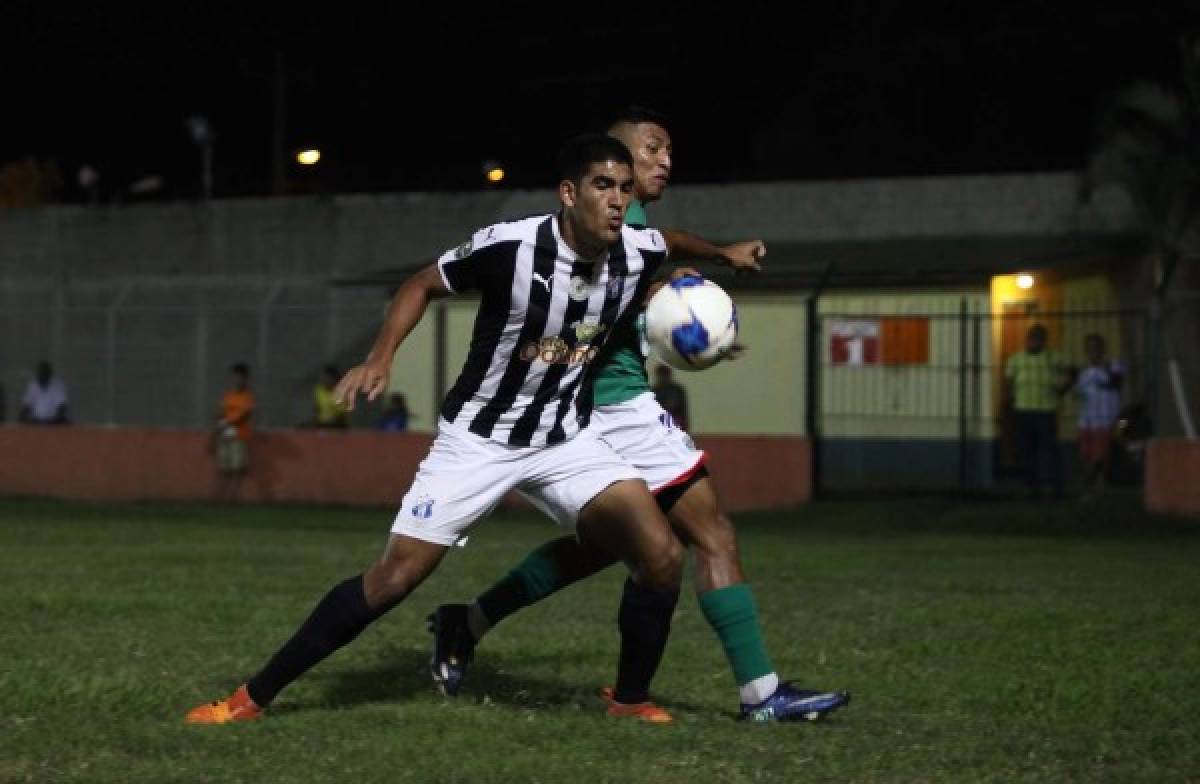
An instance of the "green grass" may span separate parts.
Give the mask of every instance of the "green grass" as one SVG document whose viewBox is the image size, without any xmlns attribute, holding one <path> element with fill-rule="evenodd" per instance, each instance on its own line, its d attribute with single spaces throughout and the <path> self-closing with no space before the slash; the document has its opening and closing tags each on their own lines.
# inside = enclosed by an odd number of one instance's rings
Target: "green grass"
<svg viewBox="0 0 1200 784">
<path fill-rule="evenodd" d="M 1145 516 L 1133 498 L 1117 497 L 1092 506 L 918 499 L 828 502 L 787 513 L 742 516 L 738 521 L 744 562 L 753 579 L 774 660 L 781 673 L 809 684 L 852 689 L 855 704 L 823 725 L 749 726 L 731 719 L 737 699 L 722 654 L 690 594 L 682 600 L 656 692 L 678 719 L 671 727 L 645 726 L 604 718 L 594 689 L 611 681 L 616 647 L 614 620 L 621 576 L 615 569 L 505 622 L 482 645 L 463 697 L 452 703 L 435 694 L 425 673 L 428 637 L 421 618 L 437 602 L 469 598 L 555 529 L 537 518 L 511 517 L 488 520 L 411 599 L 284 693 L 267 721 L 230 727 L 187 727 L 180 720 L 191 704 L 224 694 L 268 657 L 333 582 L 358 571 L 378 553 L 391 520 L 388 510 L 99 506 L 27 501 L 0 502 L 0 782 L 465 781 L 543 782 L 844 781 L 1180 781 L 1200 778 L 1200 537 L 1189 523 Z"/>
</svg>

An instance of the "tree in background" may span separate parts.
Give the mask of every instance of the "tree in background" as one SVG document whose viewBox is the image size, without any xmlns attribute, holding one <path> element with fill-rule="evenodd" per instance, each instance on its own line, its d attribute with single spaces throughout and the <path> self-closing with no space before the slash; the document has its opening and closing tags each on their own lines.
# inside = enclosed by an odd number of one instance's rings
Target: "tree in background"
<svg viewBox="0 0 1200 784">
<path fill-rule="evenodd" d="M 1120 90 L 1102 107 L 1082 184 L 1083 201 L 1088 201 L 1095 190 L 1116 185 L 1129 195 L 1144 230 L 1150 253 L 1149 289 L 1155 320 L 1171 315 L 1162 329 L 1176 411 L 1182 432 L 1195 438 L 1181 367 L 1200 375 L 1200 320 L 1195 302 L 1187 303 L 1200 290 L 1200 30 L 1193 30 L 1180 37 L 1181 87 L 1173 88 L 1151 83 L 1138 83 Z M 1183 332 L 1186 339 L 1171 341 L 1170 332 Z M 1162 349 L 1152 349 L 1152 371 L 1157 365 L 1155 355 Z"/>
</svg>

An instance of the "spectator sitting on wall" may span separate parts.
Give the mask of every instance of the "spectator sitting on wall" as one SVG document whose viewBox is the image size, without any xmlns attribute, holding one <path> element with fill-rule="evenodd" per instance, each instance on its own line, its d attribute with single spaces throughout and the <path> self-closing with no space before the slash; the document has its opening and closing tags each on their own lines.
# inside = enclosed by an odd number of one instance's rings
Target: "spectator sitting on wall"
<svg viewBox="0 0 1200 784">
<path fill-rule="evenodd" d="M 54 376 L 51 365 L 46 360 L 38 363 L 35 374 L 35 378 L 30 381 L 25 390 L 19 415 L 19 421 L 29 424 L 68 424 L 69 420 L 67 411 L 68 397 L 66 385 L 61 379 Z"/>
<path fill-rule="evenodd" d="M 670 415 L 676 426 L 686 431 L 690 431 L 687 396 L 685 388 L 673 379 L 671 367 L 664 365 L 659 365 L 655 370 L 655 381 L 652 390 L 659 405 Z"/>
<path fill-rule="evenodd" d="M 331 365 L 325 367 L 320 378 L 314 388 L 314 426 L 324 428 L 346 428 L 349 424 L 348 412 L 346 408 L 334 399 L 334 388 L 341 376 L 339 370 Z"/>
<path fill-rule="evenodd" d="M 1047 331 L 1044 325 L 1034 324 L 1027 332 L 1025 349 L 1010 356 L 1005 365 L 1005 404 L 1015 412 L 1020 447 L 1031 495 L 1037 496 L 1042 482 L 1044 465 L 1055 497 L 1061 497 L 1063 492 L 1062 468 L 1059 454 L 1057 422 L 1059 398 L 1071 385 L 1059 353 L 1047 348 Z"/>
<path fill-rule="evenodd" d="M 248 447 L 251 431 L 251 420 L 255 407 L 255 398 L 249 387 L 249 367 L 243 363 L 237 363 L 231 367 L 232 385 L 223 395 L 215 430 L 218 477 L 217 500 L 234 500 L 237 496 L 242 481 L 248 469 Z"/>
<path fill-rule="evenodd" d="M 1125 370 L 1121 362 L 1107 359 L 1104 338 L 1098 334 L 1089 334 L 1084 339 L 1084 347 L 1088 365 L 1078 373 L 1074 387 L 1081 400 L 1078 422 L 1078 438 L 1081 458 L 1084 468 L 1085 485 L 1091 486 L 1104 480 L 1108 476 L 1114 434 L 1120 415 L 1120 402 Z"/>
<path fill-rule="evenodd" d="M 401 393 L 394 393 L 389 398 L 388 404 L 382 415 L 376 424 L 376 429 L 391 432 L 402 432 L 408 430 L 408 423 L 411 415 L 408 409 L 405 395 Z"/>
</svg>

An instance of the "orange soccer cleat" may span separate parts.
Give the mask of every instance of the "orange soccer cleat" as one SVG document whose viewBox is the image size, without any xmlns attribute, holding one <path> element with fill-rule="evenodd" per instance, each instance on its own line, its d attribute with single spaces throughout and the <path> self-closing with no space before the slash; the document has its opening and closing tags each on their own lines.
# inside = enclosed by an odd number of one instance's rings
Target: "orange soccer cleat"
<svg viewBox="0 0 1200 784">
<path fill-rule="evenodd" d="M 624 704 L 614 700 L 614 690 L 610 687 L 606 687 L 601 690 L 601 695 L 607 704 L 606 714 L 613 717 L 630 717 L 653 723 L 669 723 L 673 721 L 672 716 L 660 706 L 650 701 L 633 704 Z"/>
<path fill-rule="evenodd" d="M 220 724 L 255 720 L 262 717 L 263 711 L 250 697 L 244 683 L 228 698 L 197 706 L 188 712 L 184 721 L 190 724 Z"/>
</svg>

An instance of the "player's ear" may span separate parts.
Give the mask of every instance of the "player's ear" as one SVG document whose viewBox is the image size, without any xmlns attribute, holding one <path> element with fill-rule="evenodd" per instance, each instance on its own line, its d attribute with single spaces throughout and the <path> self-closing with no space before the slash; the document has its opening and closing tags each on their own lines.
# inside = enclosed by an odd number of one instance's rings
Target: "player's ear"
<svg viewBox="0 0 1200 784">
<path fill-rule="evenodd" d="M 572 208 L 576 206 L 577 198 L 577 188 L 575 183 L 568 179 L 563 179 L 559 185 L 559 198 L 563 206 Z"/>
</svg>

